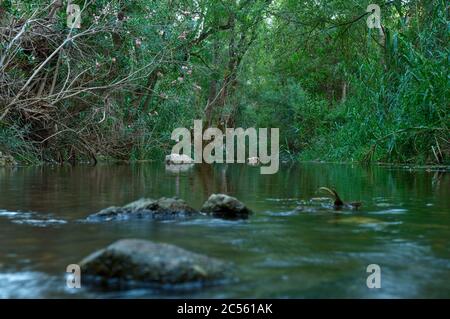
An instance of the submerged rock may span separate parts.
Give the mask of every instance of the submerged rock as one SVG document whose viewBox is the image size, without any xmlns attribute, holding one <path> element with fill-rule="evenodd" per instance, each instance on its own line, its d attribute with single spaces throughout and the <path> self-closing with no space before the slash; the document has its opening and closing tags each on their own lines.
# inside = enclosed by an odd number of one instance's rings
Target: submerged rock
<svg viewBox="0 0 450 319">
<path fill-rule="evenodd" d="M 195 209 L 191 208 L 184 200 L 176 198 L 166 198 L 164 197 L 157 200 L 144 198 L 128 204 L 122 207 L 115 207 L 115 206 L 104 209 L 97 213 L 91 215 L 86 218 L 90 221 L 104 221 L 137 218 L 165 219 L 182 218 L 190 216 L 198 213 Z"/>
<path fill-rule="evenodd" d="M 343 218 L 327 221 L 330 223 L 345 224 L 355 224 L 359 225 L 376 224 L 380 224 L 384 223 L 381 220 L 362 216 L 353 216 L 349 217 Z"/>
<path fill-rule="evenodd" d="M 190 157 L 187 155 L 183 154 L 179 155 L 181 154 L 172 153 L 172 154 L 166 156 L 165 159 L 166 164 L 176 164 L 174 165 L 181 164 L 193 164 L 194 162 L 194 160 Z"/>
<path fill-rule="evenodd" d="M 85 258 L 79 263 L 83 276 L 87 276 L 87 281 L 99 282 L 105 284 L 113 283 L 125 284 L 129 283 L 136 284 L 144 283 L 155 284 L 178 284 L 194 282 L 204 283 L 224 279 L 229 272 L 230 264 L 214 258 L 191 252 L 173 245 L 137 239 L 124 239 L 115 242 L 107 247 L 93 253 Z"/>
<path fill-rule="evenodd" d="M 230 219 L 239 218 L 248 218 L 248 216 L 251 212 L 244 204 L 235 198 L 224 194 L 212 194 L 208 199 L 203 205 L 201 209 L 202 212 L 213 215 L 213 216 L 223 218 L 232 218 Z"/>
<path fill-rule="evenodd" d="M 10 155 L 3 154 L 0 150 L 0 167 L 5 166 L 16 166 L 17 164 L 17 163 L 14 158 Z"/>
</svg>

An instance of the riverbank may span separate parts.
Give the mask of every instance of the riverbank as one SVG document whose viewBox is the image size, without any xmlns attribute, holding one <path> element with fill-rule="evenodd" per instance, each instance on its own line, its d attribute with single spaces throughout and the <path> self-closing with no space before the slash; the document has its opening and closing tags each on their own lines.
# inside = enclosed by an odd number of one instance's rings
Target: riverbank
<svg viewBox="0 0 450 319">
<path fill-rule="evenodd" d="M 425 165 L 417 164 L 417 165 L 406 163 L 397 163 L 375 162 L 370 163 L 350 161 L 337 161 L 311 160 L 292 159 L 288 160 L 280 160 L 281 165 L 287 165 L 295 163 L 331 164 L 350 165 L 360 165 L 365 166 L 370 165 L 382 167 L 396 168 L 410 170 L 440 171 L 450 172 L 450 165 Z M 0 167 L 25 167 L 45 165 L 73 165 L 68 163 L 64 164 L 48 162 L 41 162 L 25 163 L 16 161 L 13 156 L 0 153 Z M 100 158 L 95 165 L 107 165 L 122 164 L 129 165 L 146 163 L 163 162 L 154 159 L 132 160 L 123 160 Z M 74 165 L 93 165 L 94 163 L 87 161 L 79 161 Z"/>
</svg>

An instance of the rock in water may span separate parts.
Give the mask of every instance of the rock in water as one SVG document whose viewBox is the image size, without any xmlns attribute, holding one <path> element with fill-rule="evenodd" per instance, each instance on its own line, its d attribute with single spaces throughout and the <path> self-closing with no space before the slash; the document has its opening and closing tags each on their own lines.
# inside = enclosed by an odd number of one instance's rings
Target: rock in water
<svg viewBox="0 0 450 319">
<path fill-rule="evenodd" d="M 238 218 L 248 218 L 248 216 L 251 212 L 244 204 L 235 198 L 224 194 L 212 194 L 208 199 L 202 206 L 201 211 L 205 213 L 210 214 L 216 217 L 233 219 Z"/>
<path fill-rule="evenodd" d="M 194 162 L 194 160 L 190 157 L 187 155 L 183 154 L 179 155 L 181 154 L 172 153 L 172 154 L 166 156 L 165 158 L 165 162 L 168 164 L 193 164 Z"/>
<path fill-rule="evenodd" d="M 159 284 L 164 285 L 168 284 L 197 283 L 204 283 L 224 279 L 229 272 L 230 264 L 225 262 L 186 250 L 169 244 L 159 243 L 137 239 L 124 239 L 115 242 L 107 247 L 91 254 L 82 260 L 79 264 L 81 268 L 81 273 L 88 282 L 99 282 L 104 285 L 113 284 L 122 286 L 128 284 Z"/>
<path fill-rule="evenodd" d="M 199 213 L 195 209 L 191 208 L 184 200 L 176 198 L 166 198 L 164 197 L 157 200 L 144 198 L 128 204 L 122 207 L 115 207 L 115 206 L 104 209 L 97 213 L 88 216 L 87 221 L 102 221 L 119 220 L 137 218 L 166 219 L 183 218 Z"/>
<path fill-rule="evenodd" d="M 17 163 L 14 158 L 10 155 L 3 154 L 0 150 L 0 167 L 5 166 L 16 166 L 17 164 Z"/>
</svg>

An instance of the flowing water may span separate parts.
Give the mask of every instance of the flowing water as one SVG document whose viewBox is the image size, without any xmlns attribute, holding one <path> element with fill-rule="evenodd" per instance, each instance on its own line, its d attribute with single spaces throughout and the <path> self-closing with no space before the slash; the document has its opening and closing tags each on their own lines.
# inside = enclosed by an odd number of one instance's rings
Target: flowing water
<svg viewBox="0 0 450 319">
<path fill-rule="evenodd" d="M 245 298 L 333 298 L 405 298 L 450 297 L 450 177 L 448 173 L 422 170 L 417 171 L 395 168 L 310 163 L 282 166 L 276 175 L 260 175 L 259 168 L 237 165 L 197 166 L 185 172 L 168 171 L 159 162 L 133 165 L 108 165 L 67 167 L 51 166 L 16 168 L 0 168 L 0 298 L 185 298 Z M 233 262 L 238 281 L 202 289 L 166 290 L 144 288 L 121 291 L 104 291 L 87 288 L 71 289 L 66 287 L 65 269 L 68 264 L 76 263 L 92 252 L 122 238 L 139 238 L 174 244 L 189 250 Z M 161 221 L 144 220 L 97 223 L 82 222 L 86 216 L 108 206 L 125 204 L 142 197 L 154 198 L 176 196 L 185 199 L 192 207 L 199 208 L 209 195 L 218 192 L 234 195 L 255 212 L 248 220 L 230 221 L 204 217 L 183 220 Z M 344 199 L 362 201 L 364 206 L 357 212 L 295 212 L 295 207 L 304 200 L 325 195 L 316 193 L 320 186 L 334 186 Z M 368 264 L 378 264 L 381 269 L 381 289 L 369 289 L 366 284 Z"/>
</svg>

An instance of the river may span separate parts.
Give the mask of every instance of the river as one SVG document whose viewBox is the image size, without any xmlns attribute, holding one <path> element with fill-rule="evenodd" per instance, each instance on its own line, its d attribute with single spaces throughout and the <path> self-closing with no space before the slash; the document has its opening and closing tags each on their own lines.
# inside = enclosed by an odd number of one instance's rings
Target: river
<svg viewBox="0 0 450 319">
<path fill-rule="evenodd" d="M 183 172 L 167 171 L 161 163 L 145 163 L 132 165 L 52 166 L 0 168 L 0 298 L 335 298 L 446 298 L 450 297 L 450 176 L 443 172 L 387 167 L 313 163 L 283 164 L 276 175 L 261 175 L 259 168 L 242 165 L 200 165 Z M 88 254 L 122 238 L 139 238 L 174 244 L 186 249 L 234 263 L 236 282 L 203 288 L 165 289 L 143 288 L 120 291 L 108 291 L 86 287 L 71 289 L 66 287 L 65 269 L 67 265 L 76 263 Z M 222 220 L 203 216 L 190 219 L 163 221 L 146 220 L 86 223 L 83 218 L 108 206 L 122 205 L 143 197 L 177 196 L 184 199 L 194 208 L 199 208 L 210 194 L 219 192 L 235 196 L 253 210 L 254 214 L 247 220 Z M 294 211 L 297 205 L 314 197 L 324 197 L 316 191 L 321 186 L 335 187 L 345 200 L 363 201 L 360 211 L 332 211 L 302 212 Z M 381 270 L 381 289 L 369 289 L 366 284 L 368 264 L 378 264 Z"/>
</svg>

